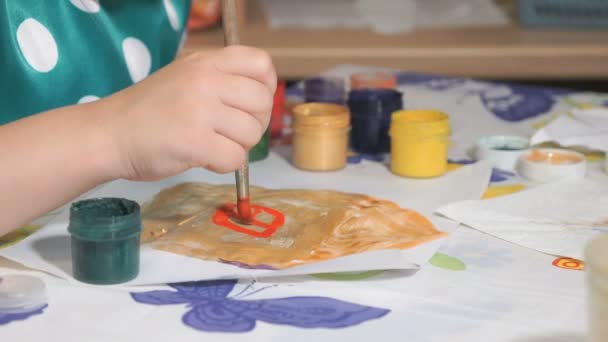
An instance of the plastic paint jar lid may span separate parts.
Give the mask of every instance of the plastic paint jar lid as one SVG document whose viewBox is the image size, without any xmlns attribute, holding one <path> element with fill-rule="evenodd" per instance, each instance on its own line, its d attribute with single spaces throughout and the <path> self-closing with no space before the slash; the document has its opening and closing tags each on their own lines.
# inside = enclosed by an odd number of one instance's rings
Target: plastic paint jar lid
<svg viewBox="0 0 608 342">
<path fill-rule="evenodd" d="M 578 152 L 562 149 L 554 149 L 533 149 L 526 152 L 519 158 L 516 168 L 517 172 L 523 177 L 533 182 L 545 183 L 557 181 L 565 179 L 581 179 L 585 177 L 587 165 L 585 156 Z"/>
<path fill-rule="evenodd" d="M 294 130 L 304 128 L 347 128 L 350 124 L 350 117 L 348 108 L 344 106 L 340 105 L 325 103 L 306 103 L 295 106 L 293 110 L 294 118 L 293 126 Z"/>
<path fill-rule="evenodd" d="M 139 258 L 140 238 L 142 227 L 139 205 L 134 201 L 118 198 L 102 198 L 85 200 L 73 203 L 70 209 L 70 222 L 67 230 L 71 233 L 72 270 L 74 278 L 80 281 L 93 284 L 115 284 L 128 281 L 136 277 L 139 272 Z"/>
<path fill-rule="evenodd" d="M 490 160 L 494 167 L 505 170 L 514 170 L 518 160 L 521 156 L 529 147 L 529 139 L 519 136 L 499 136 L 488 136 L 480 138 L 476 143 L 475 152 L 475 156 L 477 160 Z"/>
<path fill-rule="evenodd" d="M 31 312 L 39 309 L 45 306 L 47 302 L 46 293 L 46 284 L 39 278 L 27 275 L 16 275 L 8 275 L 0 277 L 0 314 L 17 314 Z"/>
<path fill-rule="evenodd" d="M 392 89 L 396 88 L 397 84 L 397 79 L 395 75 L 387 72 L 365 72 L 361 73 L 356 73 L 351 75 L 350 80 L 351 89 L 376 88 Z"/>
</svg>

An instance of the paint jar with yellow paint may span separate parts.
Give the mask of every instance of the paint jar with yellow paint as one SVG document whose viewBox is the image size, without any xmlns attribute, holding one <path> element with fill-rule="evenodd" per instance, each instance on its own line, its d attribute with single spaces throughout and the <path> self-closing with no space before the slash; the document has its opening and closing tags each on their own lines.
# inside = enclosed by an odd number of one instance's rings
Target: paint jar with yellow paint
<svg viewBox="0 0 608 342">
<path fill-rule="evenodd" d="M 589 342 L 605 342 L 608 335 L 608 304 L 608 235 L 604 234 L 593 240 L 587 247 L 585 255 L 586 271 L 588 294 L 587 298 L 588 306 L 589 330 Z"/>
<path fill-rule="evenodd" d="M 415 178 L 429 178 L 443 175 L 447 170 L 447 156 L 450 132 L 449 118 L 445 113 L 435 110 L 400 110 L 392 114 L 390 131 L 391 143 L 391 171 L 399 176 Z"/>
<path fill-rule="evenodd" d="M 337 170 L 345 167 L 347 162 L 348 138 L 350 127 L 350 115 L 347 107 L 340 105 L 325 103 L 306 103 L 295 106 L 293 110 L 293 165 L 300 169 L 314 171 L 328 171 Z"/>
</svg>

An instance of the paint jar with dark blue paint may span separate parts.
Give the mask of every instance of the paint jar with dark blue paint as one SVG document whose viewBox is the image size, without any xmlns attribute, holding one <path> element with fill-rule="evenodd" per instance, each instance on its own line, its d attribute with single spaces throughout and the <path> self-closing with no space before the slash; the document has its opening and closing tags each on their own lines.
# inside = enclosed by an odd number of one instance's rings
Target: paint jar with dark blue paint
<svg viewBox="0 0 608 342">
<path fill-rule="evenodd" d="M 390 151 L 390 139 L 388 133 L 390 126 L 391 114 L 403 108 L 402 92 L 392 89 L 357 89 L 349 92 L 348 105 L 351 113 L 352 127 L 350 134 L 351 147 L 357 152 L 374 154 L 379 153 L 385 153 Z"/>
<path fill-rule="evenodd" d="M 74 278 L 80 281 L 93 284 L 114 284 L 126 282 L 133 279 L 138 275 L 140 258 L 139 252 L 142 227 L 139 204 L 133 201 L 120 198 L 102 198 L 98 199 L 90 199 L 73 203 L 70 209 L 70 219 L 68 230 L 71 235 L 71 247 L 73 274 Z"/>
<path fill-rule="evenodd" d="M 343 78 L 331 77 L 319 77 L 305 80 L 304 83 L 304 92 L 305 102 L 311 102 L 330 103 L 344 105 L 345 103 L 345 84 Z"/>
</svg>

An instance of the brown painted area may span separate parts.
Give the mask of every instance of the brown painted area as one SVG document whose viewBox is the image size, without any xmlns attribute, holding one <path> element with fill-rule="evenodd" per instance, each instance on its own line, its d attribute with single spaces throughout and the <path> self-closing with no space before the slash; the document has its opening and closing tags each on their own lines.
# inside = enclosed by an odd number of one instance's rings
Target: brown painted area
<svg viewBox="0 0 608 342">
<path fill-rule="evenodd" d="M 251 187 L 251 197 L 254 204 L 274 209 L 284 214 L 285 222 L 270 238 L 261 238 L 242 233 L 213 224 L 212 218 L 217 209 L 235 200 L 234 185 L 212 185 L 201 183 L 185 183 L 163 191 L 143 207 L 144 231 L 142 238 L 144 243 L 151 243 L 155 248 L 183 255 L 209 260 L 221 260 L 240 263 L 252 266 L 264 265 L 276 268 L 284 268 L 333 258 L 365 251 L 387 249 L 405 249 L 446 235 L 434 227 L 430 221 L 417 212 L 401 208 L 394 203 L 365 195 L 349 194 L 331 191 L 291 190 L 271 190 Z M 262 222 L 274 219 L 260 214 L 255 219 Z"/>
</svg>

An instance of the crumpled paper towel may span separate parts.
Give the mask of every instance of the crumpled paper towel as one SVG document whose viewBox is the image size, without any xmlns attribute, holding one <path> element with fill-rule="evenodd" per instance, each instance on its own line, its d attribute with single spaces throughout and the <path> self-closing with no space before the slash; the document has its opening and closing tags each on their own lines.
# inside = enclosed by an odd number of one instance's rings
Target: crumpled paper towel
<svg viewBox="0 0 608 342">
<path fill-rule="evenodd" d="M 437 212 L 442 215 L 481 231 L 513 243 L 548 254 L 579 259 L 583 259 L 584 249 L 589 240 L 601 233 L 608 233 L 608 183 L 587 179 L 582 180 L 571 180 L 543 185 L 511 195 L 494 199 L 465 201 L 443 206 Z"/>
<path fill-rule="evenodd" d="M 568 115 L 562 115 L 543 128 L 537 131 L 531 139 L 531 144 L 534 145 L 546 142 L 555 142 L 565 147 L 572 147 L 576 146 L 585 147 L 589 149 L 603 151 L 608 151 L 608 107 L 597 107 L 586 109 L 575 109 Z"/>
</svg>

